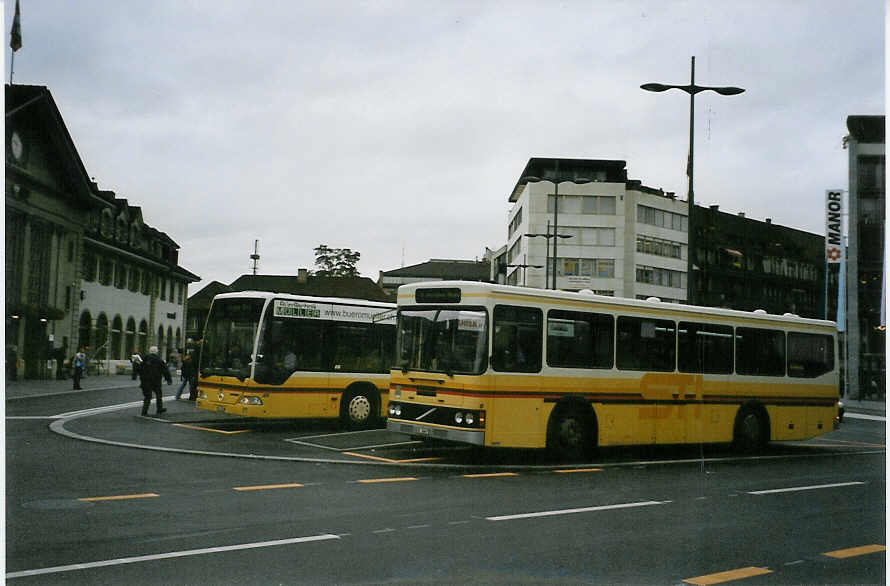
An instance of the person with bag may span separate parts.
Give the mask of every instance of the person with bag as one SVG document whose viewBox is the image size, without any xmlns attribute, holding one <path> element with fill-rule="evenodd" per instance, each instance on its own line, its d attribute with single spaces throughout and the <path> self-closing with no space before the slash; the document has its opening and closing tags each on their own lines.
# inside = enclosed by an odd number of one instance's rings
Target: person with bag
<svg viewBox="0 0 890 586">
<path fill-rule="evenodd" d="M 133 354 L 131 355 L 132 373 L 132 380 L 136 380 L 140 370 L 143 361 L 140 353 L 138 349 L 135 349 Z"/>
<path fill-rule="evenodd" d="M 73 390 L 82 390 L 81 384 L 81 380 L 83 376 L 86 364 L 86 356 L 84 351 L 84 347 L 80 347 L 79 349 L 72 358 L 72 367 L 73 371 L 72 375 L 73 381 Z"/>
<path fill-rule="evenodd" d="M 162 403 L 162 392 L 161 383 L 162 379 L 166 380 L 168 385 L 172 385 L 172 378 L 166 364 L 159 356 L 157 346 L 151 346 L 149 350 L 149 354 L 143 361 L 141 368 L 141 387 L 143 395 L 143 401 L 142 416 L 147 416 L 152 394 L 154 394 L 156 399 L 156 413 L 159 415 L 166 411 Z"/>
</svg>

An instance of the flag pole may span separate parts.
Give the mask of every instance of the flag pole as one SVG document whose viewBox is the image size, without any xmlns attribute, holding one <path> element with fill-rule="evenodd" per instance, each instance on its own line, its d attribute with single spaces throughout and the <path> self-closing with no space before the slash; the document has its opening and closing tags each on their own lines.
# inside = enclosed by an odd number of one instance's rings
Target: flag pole
<svg viewBox="0 0 890 586">
<path fill-rule="evenodd" d="M 12 51 L 11 54 L 10 78 L 10 85 L 14 84 L 13 83 L 14 67 L 14 61 L 15 51 Z"/>
</svg>

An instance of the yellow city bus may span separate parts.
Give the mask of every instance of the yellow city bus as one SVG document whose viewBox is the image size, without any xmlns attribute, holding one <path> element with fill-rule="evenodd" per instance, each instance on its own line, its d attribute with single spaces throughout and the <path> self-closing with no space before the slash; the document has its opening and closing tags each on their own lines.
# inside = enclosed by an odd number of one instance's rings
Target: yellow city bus
<svg viewBox="0 0 890 586">
<path fill-rule="evenodd" d="M 803 440 L 834 430 L 838 409 L 839 389 L 835 323 L 795 316 L 740 311 L 601 296 L 588 292 L 577 293 L 457 281 L 404 285 L 398 289 L 397 363 L 391 373 L 387 429 L 394 432 L 484 446 L 547 448 L 574 455 L 587 455 L 595 446 L 732 442 L 745 451 L 759 450 L 770 440 Z"/>
<path fill-rule="evenodd" d="M 395 333 L 395 304 L 361 300 L 302 296 L 265 292 L 249 291 L 220 294 L 214 297 L 207 320 L 200 354 L 197 407 L 216 412 L 255 418 L 339 418 L 349 429 L 372 427 L 386 413 L 389 370 L 394 361 Z"/>
</svg>

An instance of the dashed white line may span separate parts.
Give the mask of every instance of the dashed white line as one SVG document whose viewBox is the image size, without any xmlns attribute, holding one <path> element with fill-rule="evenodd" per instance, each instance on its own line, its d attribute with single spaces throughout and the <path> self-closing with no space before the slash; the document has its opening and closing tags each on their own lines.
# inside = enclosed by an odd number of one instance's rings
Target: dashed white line
<svg viewBox="0 0 890 586">
<path fill-rule="evenodd" d="M 750 491 L 746 494 L 758 495 L 775 494 L 780 493 L 804 491 L 831 488 L 835 488 L 867 484 L 864 482 L 852 482 L 829 484 L 794 487 L 756 491 Z"/>
<path fill-rule="evenodd" d="M 312 536 L 292 538 L 279 540 L 249 543 L 226 546 L 169 552 L 161 554 L 146 555 L 91 562 L 81 563 L 37 569 L 6 573 L 6 579 L 79 570 L 128 564 L 150 561 L 216 553 L 302 543 L 331 540 L 339 540 L 341 536 L 330 534 L 321 534 Z"/>
<path fill-rule="evenodd" d="M 552 516 L 611 510 L 650 506 L 666 504 L 673 501 L 644 501 L 640 502 L 578 508 L 537 512 L 520 514 L 486 517 L 486 520 L 493 521 L 500 521 L 522 519 Z"/>
</svg>

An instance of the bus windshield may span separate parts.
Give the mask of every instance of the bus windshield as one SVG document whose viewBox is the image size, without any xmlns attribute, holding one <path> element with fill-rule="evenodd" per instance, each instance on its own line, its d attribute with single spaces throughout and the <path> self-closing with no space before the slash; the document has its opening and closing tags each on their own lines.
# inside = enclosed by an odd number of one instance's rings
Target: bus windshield
<svg viewBox="0 0 890 586">
<path fill-rule="evenodd" d="M 250 375 L 251 354 L 264 302 L 262 299 L 227 298 L 214 300 L 205 329 L 200 368 L 201 376 L 233 376 L 243 380 Z"/>
<path fill-rule="evenodd" d="M 484 310 L 454 309 L 402 309 L 399 313 L 399 367 L 404 369 L 444 372 L 450 374 L 481 374 L 487 367 L 488 334 L 487 315 Z"/>
</svg>

